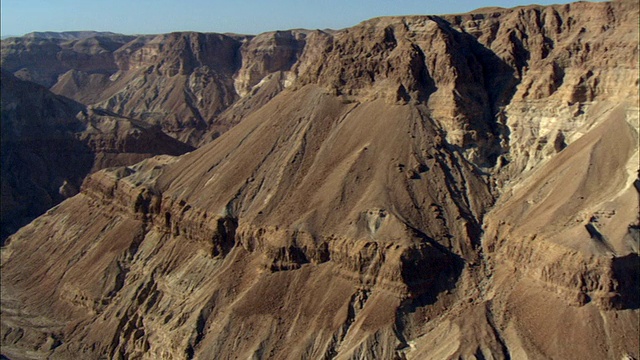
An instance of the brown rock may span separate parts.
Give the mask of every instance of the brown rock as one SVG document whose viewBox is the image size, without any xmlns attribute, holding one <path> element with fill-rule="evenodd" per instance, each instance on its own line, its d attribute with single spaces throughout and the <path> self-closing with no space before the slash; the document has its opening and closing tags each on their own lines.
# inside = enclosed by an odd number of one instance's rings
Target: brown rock
<svg viewBox="0 0 640 360">
<path fill-rule="evenodd" d="M 638 58 L 638 7 L 634 1 L 483 9 L 461 15 L 379 18 L 339 32 L 287 32 L 247 38 L 194 34 L 169 34 L 132 43 L 121 78 L 131 95 L 111 95 L 110 117 L 127 106 L 148 85 L 189 76 L 207 67 L 221 73 L 215 89 L 229 89 L 229 99 L 208 129 L 219 119 L 236 125 L 209 143 L 182 157 L 157 156 L 127 167 L 105 169 L 88 177 L 79 193 L 19 230 L 2 250 L 2 353 L 63 358 L 392 358 L 438 359 L 459 358 L 639 358 L 637 204 L 638 117 L 637 98 Z M 234 47 L 257 64 L 206 60 L 193 50 L 210 41 L 223 49 Z"/>
<path fill-rule="evenodd" d="M 125 118 L 100 110 L 88 110 L 82 105 L 66 98 L 54 95 L 44 88 L 36 84 L 20 80 L 2 70 L 2 210 L 2 240 L 22 226 L 63 200 L 76 194 L 85 176 L 90 173 L 106 167 L 128 165 L 158 154 L 178 155 L 194 149 L 163 134 L 160 130 L 142 122 Z"/>
</svg>

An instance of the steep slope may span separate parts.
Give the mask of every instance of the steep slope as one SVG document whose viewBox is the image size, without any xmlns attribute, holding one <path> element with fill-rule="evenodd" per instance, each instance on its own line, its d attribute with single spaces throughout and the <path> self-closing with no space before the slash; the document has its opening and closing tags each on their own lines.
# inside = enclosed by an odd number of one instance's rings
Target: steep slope
<svg viewBox="0 0 640 360">
<path fill-rule="evenodd" d="M 183 141 L 196 144 L 200 134 L 190 135 L 194 131 L 204 131 L 213 116 L 218 114 L 236 100 L 232 77 L 237 67 L 236 53 L 240 45 L 239 41 L 228 36 L 216 34 L 174 33 L 152 37 L 143 43 L 131 42 L 114 53 L 120 70 L 111 77 L 116 80 L 111 82 L 106 90 L 101 93 L 101 107 L 128 116 L 139 118 L 149 123 L 161 125 L 165 132 Z"/>
<path fill-rule="evenodd" d="M 610 359 L 639 358 L 637 216 L 638 106 L 638 85 L 620 78 L 638 79 L 638 7 L 633 1 L 478 11 L 465 15 L 374 19 L 336 33 L 307 32 L 303 48 L 285 35 L 288 62 L 247 68 L 232 84 L 244 97 L 229 107 L 242 116 L 235 126 L 213 141 L 182 157 L 159 156 L 131 166 L 100 171 L 88 178 L 80 192 L 19 231 L 2 250 L 2 352 L 10 357 L 107 358 L 379 358 Z M 564 76 L 550 84 L 541 74 L 558 68 Z M 180 60 L 166 69 L 178 70 L 190 66 Z M 253 93 L 258 109 L 251 109 Z"/>
<path fill-rule="evenodd" d="M 2 42 L 2 67 L 20 77 L 41 83 L 57 93 L 86 104 L 95 104 L 121 115 L 160 125 L 167 134 L 195 146 L 205 143 L 227 130 L 246 115 L 249 102 L 254 110 L 263 104 L 264 95 L 254 99 L 255 92 L 269 88 L 269 98 L 301 77 L 303 83 L 317 81 L 346 95 L 375 86 L 374 93 L 399 90 L 406 93 L 419 89 L 406 89 L 411 84 L 387 84 L 385 75 L 403 59 L 412 59 L 413 77 L 419 78 L 423 100 L 428 97 L 434 115 L 446 129 L 449 142 L 463 148 L 476 163 L 491 167 L 508 145 L 511 151 L 499 161 L 505 164 L 518 154 L 512 175 L 532 167 L 562 146 L 586 120 L 585 111 L 596 95 L 606 92 L 609 97 L 629 97 L 632 93 L 611 94 L 619 89 L 616 84 L 633 77 L 633 65 L 638 59 L 634 47 L 637 31 L 633 21 L 635 3 L 622 1 L 615 6 L 625 9 L 615 13 L 609 9 L 579 3 L 547 8 L 481 9 L 473 13 L 429 18 L 410 18 L 405 27 L 392 26 L 379 35 L 376 31 L 327 33 L 298 30 L 272 32 L 255 36 L 185 33 L 131 37 L 108 33 L 43 35 L 9 39 Z M 503 122 L 511 115 L 529 123 L 526 127 L 512 127 L 513 133 L 506 133 Z M 380 18 L 363 23 L 363 28 L 391 26 L 393 19 Z M 559 117 L 576 120 L 560 128 L 549 121 Z M 393 50 L 407 40 L 416 47 L 401 51 Z M 624 54 L 625 58 L 611 59 L 611 49 Z M 429 68 L 427 74 L 419 65 L 423 57 Z M 440 39 L 436 51 L 432 51 L 433 39 Z M 580 66 L 588 58 L 590 62 L 588 69 Z M 476 146 L 487 141 L 492 146 Z M 513 86 L 521 81 L 516 94 Z M 477 154 L 482 148 L 489 154 Z"/>
<path fill-rule="evenodd" d="M 569 341 L 586 348 L 592 342 L 590 358 L 617 358 L 621 356 L 616 350 L 626 341 L 638 348 L 638 310 L 640 303 L 640 270 L 638 224 L 638 112 L 637 104 L 631 107 L 624 103 L 600 119 L 599 124 L 506 193 L 488 215 L 485 222 L 487 231 L 483 245 L 490 256 L 495 278 L 501 283 L 502 295 L 496 292 L 491 297 L 497 313 L 504 314 L 497 319 L 505 329 L 505 341 L 512 346 L 540 356 L 569 358 L 575 356 L 570 349 L 554 349 L 548 342 L 549 336 L 561 336 L 569 323 L 573 330 Z M 551 302 L 545 309 L 549 320 L 543 321 L 530 316 L 546 302 Z M 615 334 L 607 333 L 609 325 L 621 330 Z M 572 306 L 560 307 L 562 303 Z"/>
<path fill-rule="evenodd" d="M 56 32 L 48 31 L 40 32 L 36 31 L 24 35 L 21 37 L 27 38 L 31 38 L 50 39 L 73 40 L 78 40 L 88 38 L 92 38 L 97 36 L 108 37 L 128 37 L 125 35 L 111 32 L 89 31 L 72 31 Z"/>
<path fill-rule="evenodd" d="M 155 125 L 160 125 L 167 134 L 194 145 L 206 142 L 224 132 L 246 114 L 247 108 L 256 109 L 262 104 L 265 95 L 254 96 L 260 86 L 271 97 L 282 89 L 287 81 L 282 73 L 290 70 L 304 47 L 307 30 L 294 30 L 266 33 L 255 36 L 192 33 L 188 32 L 134 37 L 108 33 L 37 33 L 2 41 L 2 67 L 23 79 L 34 81 L 51 88 L 53 92 L 70 98 L 87 105 L 96 104 L 100 107 L 127 117 L 133 117 Z M 220 114 L 242 97 L 243 102 L 224 115 Z M 274 79 L 273 86 L 262 86 Z"/>
<path fill-rule="evenodd" d="M 228 118 L 240 118 L 247 111 L 219 116 L 242 97 L 251 103 L 250 109 L 257 109 L 262 103 L 259 96 L 257 100 L 252 101 L 256 91 L 252 91 L 266 76 L 278 77 L 276 73 L 289 70 L 304 45 L 305 31 L 284 31 L 262 34 L 255 37 L 194 33 L 176 33 L 137 39 L 113 52 L 120 71 L 113 74 L 109 83 L 94 84 L 71 73 L 65 74 L 52 90 L 71 96 L 80 93 L 98 93 L 100 97 L 92 100 L 100 103 L 101 107 L 128 116 L 139 118 L 153 124 L 160 124 L 167 133 L 187 143 L 198 145 L 207 132 L 223 132 L 236 122 Z M 277 92 L 283 87 L 279 86 L 271 90 Z M 84 86 L 86 91 L 79 91 Z"/>
<path fill-rule="evenodd" d="M 215 142 L 167 167 L 157 179 L 147 180 L 142 187 L 135 187 L 146 170 L 124 172 L 132 174 L 120 180 L 107 172 L 88 179 L 83 194 L 61 205 L 61 211 L 93 212 L 82 203 L 100 201 L 140 214 L 133 223 L 119 216 L 105 218 L 106 223 L 73 221 L 73 229 L 60 228 L 66 238 L 84 238 L 106 226 L 122 228 L 118 240 L 128 249 L 129 234 L 137 236 L 140 250 L 151 237 L 160 243 L 191 241 L 176 271 L 209 276 L 200 267 L 227 269 L 227 262 L 238 256 L 246 259 L 232 266 L 248 273 L 247 284 L 237 286 L 238 296 L 247 303 L 236 310 L 231 306 L 228 321 L 233 333 L 211 331 L 212 337 L 186 342 L 178 349 L 157 348 L 156 356 L 167 350 L 176 357 L 198 346 L 205 355 L 233 349 L 238 335 L 235 323 L 260 323 L 260 317 L 241 309 L 254 307 L 253 299 L 265 286 L 261 280 L 285 284 L 292 281 L 288 272 L 304 268 L 313 284 L 319 276 L 343 279 L 345 289 L 325 301 L 347 304 L 358 293 L 380 297 L 371 308 L 399 303 L 405 296 L 418 296 L 433 287 L 444 287 L 461 272 L 462 256 L 475 260 L 474 245 L 479 230 L 474 220 L 491 199 L 487 185 L 458 157 L 448 151 L 433 149 L 435 130 L 417 107 L 391 106 L 380 100 L 361 105 L 347 104 L 313 86 L 280 95 Z M 170 287 L 159 306 L 171 313 L 178 302 L 198 313 L 204 295 L 229 290 L 213 278 L 189 296 L 168 282 L 173 272 L 152 268 L 173 262 L 171 254 L 150 258 L 144 272 Z M 300 337 L 277 353 L 293 355 L 315 342 L 317 356 L 337 350 L 343 340 L 334 339 L 349 319 L 337 319 L 311 326 L 309 318 L 295 325 L 286 319 Z M 104 265 L 111 279 L 98 282 L 106 287 L 93 289 L 98 297 L 81 300 L 91 308 L 107 299 L 121 267 L 131 267 L 124 276 L 140 277 L 141 282 L 151 281 L 134 260 L 118 266 L 115 258 L 106 257 Z M 240 348 L 248 351 L 264 341 L 275 341 L 289 327 L 272 324 L 264 328 L 264 334 L 248 338 Z M 76 280 L 53 255 L 46 276 L 69 278 L 69 287 Z M 100 351 L 116 353 L 131 339 L 118 337 L 108 344 L 101 344 Z M 119 334 L 118 323 L 99 322 L 92 334 Z M 264 316 L 277 316 L 277 297 L 260 305 Z M 35 253 L 27 248 L 14 251 L 5 262 L 6 266 L 25 257 Z M 123 303 L 114 299 L 103 311 L 121 313 Z M 370 330 L 389 331 L 390 316 Z M 60 284 L 45 291 L 79 292 Z M 353 346 L 360 347 L 361 335 L 353 331 Z M 302 283 L 290 291 L 314 291 Z M 75 265 L 71 273 L 84 274 L 89 270 Z M 58 208 L 49 213 L 54 224 L 59 213 Z M 433 272 L 421 273 L 418 267 L 433 267 Z M 2 269 L 7 282 L 12 282 L 9 270 Z M 389 137 L 410 140 L 413 132 L 416 140 L 388 141 Z M 219 177 L 209 171 L 214 168 L 227 176 Z M 33 236 L 50 225 L 33 228 Z M 107 234 L 103 244 L 108 247 L 113 238 Z M 304 264 L 315 264 L 330 273 L 309 267 Z M 327 333 L 322 337 L 309 337 L 318 331 Z M 271 131 L 275 126 L 285 129 L 284 133 Z M 255 264 L 244 271 L 245 261 Z M 95 256 L 106 251 L 97 246 Z M 300 105 L 311 110 L 300 114 Z M 274 272 L 286 271 L 274 280 Z M 42 287 L 58 282 L 42 281 Z M 81 250 L 67 248 L 66 254 Z M 418 209 L 431 206 L 429 213 Z M 473 197 L 467 199 L 466 187 Z"/>
<path fill-rule="evenodd" d="M 12 73 L 21 79 L 35 82 L 48 88 L 56 84 L 60 75 L 73 69 L 101 79 L 107 77 L 118 69 L 111 53 L 136 37 L 116 34 L 95 33 L 95 36 L 83 37 L 65 36 L 63 32 L 57 36 L 40 36 L 36 33 L 24 36 L 2 40 L 1 64 L 4 70 Z"/>
<path fill-rule="evenodd" d="M 164 153 L 178 155 L 193 149 L 165 135 L 158 129 L 137 121 L 120 117 L 100 110 L 87 109 L 80 104 L 53 94 L 38 85 L 20 80 L 3 71 L 1 81 L 2 89 L 2 154 L 2 241 L 10 234 L 64 199 L 76 194 L 85 176 L 90 173 L 106 167 L 133 164 L 145 158 Z"/>
</svg>

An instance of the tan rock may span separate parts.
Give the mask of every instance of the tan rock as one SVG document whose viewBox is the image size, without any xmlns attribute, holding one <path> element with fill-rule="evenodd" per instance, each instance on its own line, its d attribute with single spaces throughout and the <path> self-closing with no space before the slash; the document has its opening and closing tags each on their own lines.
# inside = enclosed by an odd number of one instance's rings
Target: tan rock
<svg viewBox="0 0 640 360">
<path fill-rule="evenodd" d="M 243 64 L 220 76 L 234 98 L 218 117 L 236 125 L 199 149 L 179 157 L 158 156 L 130 166 L 102 170 L 87 178 L 80 192 L 18 231 L 2 249 L 2 353 L 62 358 L 377 358 L 438 359 L 459 358 L 602 359 L 639 358 L 637 217 L 638 107 L 638 90 L 637 3 L 625 1 L 479 10 L 465 15 L 378 18 L 337 32 L 285 32 L 285 49 L 274 47 L 279 33 L 246 39 L 242 49 L 259 62 L 275 53 L 284 56 L 273 64 Z M 170 79 L 191 76 L 205 62 L 190 50 L 207 35 L 170 34 L 132 46 L 130 69 L 119 74 L 133 94 Z M 113 108 L 126 108 L 124 92 L 121 99 L 111 98 Z M 139 65 L 151 73 L 140 78 L 132 68 Z M 222 36 L 211 35 L 211 42 L 227 42 Z M 304 47 L 290 40 L 304 37 Z"/>
</svg>

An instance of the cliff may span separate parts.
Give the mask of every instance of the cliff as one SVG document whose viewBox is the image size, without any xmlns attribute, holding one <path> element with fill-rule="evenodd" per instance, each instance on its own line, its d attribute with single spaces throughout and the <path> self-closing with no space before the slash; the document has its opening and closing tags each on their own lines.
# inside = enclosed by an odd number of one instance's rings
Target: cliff
<svg viewBox="0 0 640 360">
<path fill-rule="evenodd" d="M 484 9 L 469 14 L 378 18 L 337 32 L 297 31 L 269 33 L 253 37 L 184 33 L 138 39 L 119 50 L 119 75 L 132 94 L 150 84 L 189 78 L 206 67 L 217 81 L 197 103 L 223 104 L 202 133 L 206 144 L 180 157 L 158 156 L 130 166 L 102 170 L 87 178 L 80 192 L 12 235 L 2 250 L 2 352 L 10 357 L 45 356 L 60 358 L 234 358 L 445 359 L 466 358 L 569 359 L 638 358 L 638 273 L 638 4 L 629 1 Z M 102 104 L 111 111 L 137 111 L 116 94 Z"/>
<path fill-rule="evenodd" d="M 141 122 L 97 109 L 90 109 L 69 99 L 55 95 L 39 85 L 18 79 L 2 70 L 1 84 L 2 132 L 1 146 L 2 198 L 1 218 L 2 230 L 2 242 L 9 235 L 66 198 L 77 194 L 84 179 L 88 174 L 107 167 L 129 165 L 134 164 L 146 158 L 160 154 L 179 155 L 194 149 L 167 136 L 158 129 Z"/>
</svg>

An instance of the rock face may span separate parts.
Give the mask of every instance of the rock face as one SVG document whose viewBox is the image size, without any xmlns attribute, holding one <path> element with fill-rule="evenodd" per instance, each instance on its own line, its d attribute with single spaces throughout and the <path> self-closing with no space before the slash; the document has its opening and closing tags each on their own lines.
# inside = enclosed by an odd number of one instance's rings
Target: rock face
<svg viewBox="0 0 640 360">
<path fill-rule="evenodd" d="M 2 208 L 1 212 L 2 240 L 64 199 L 77 194 L 84 177 L 90 173 L 107 167 L 129 165 L 158 154 L 179 155 L 194 149 L 167 136 L 158 129 L 138 121 L 121 117 L 98 109 L 87 109 L 82 105 L 66 98 L 54 95 L 41 86 L 17 79 L 12 75 L 3 71 L 1 80 L 2 114 L 2 154 Z"/>
<path fill-rule="evenodd" d="M 55 85 L 60 75 L 73 69 L 95 77 L 104 77 L 118 69 L 111 53 L 135 37 L 106 33 L 99 33 L 72 36 L 73 34 L 67 36 L 63 33 L 54 36 L 38 33 L 33 33 L 19 38 L 10 38 L 2 41 L 2 68 L 6 71 L 12 72 L 21 79 L 35 82 L 47 87 Z"/>
<path fill-rule="evenodd" d="M 212 104 L 200 139 L 218 138 L 181 157 L 158 156 L 130 166 L 102 170 L 88 177 L 77 194 L 21 229 L 2 249 L 2 353 L 9 357 L 102 358 L 243 358 L 438 359 L 461 358 L 568 359 L 639 358 L 638 157 L 638 5 L 632 1 L 484 10 L 462 15 L 377 18 L 338 32 L 290 31 L 247 37 L 186 33 L 136 39 L 114 52 L 119 70 L 113 78 L 128 90 L 113 95 L 100 104 L 109 111 L 129 114 L 154 101 L 149 85 L 169 100 L 170 89 L 158 85 L 171 80 L 209 90 L 190 93 L 191 105 L 175 100 L 174 107 Z"/>
<path fill-rule="evenodd" d="M 107 33 L 89 34 L 62 33 L 58 36 L 36 33 L 20 38 L 12 38 L 2 42 L 2 67 L 23 79 L 34 81 L 50 88 L 54 93 L 65 96 L 87 105 L 94 105 L 124 116 L 139 119 L 153 125 L 160 125 L 164 132 L 184 142 L 195 145 L 209 141 L 228 129 L 246 114 L 248 108 L 255 110 L 284 87 L 286 80 L 282 73 L 290 70 L 304 47 L 307 30 L 266 33 L 253 37 L 249 36 L 195 33 L 179 33 L 134 37 Z M 241 104 L 228 109 L 242 98 Z"/>
</svg>

